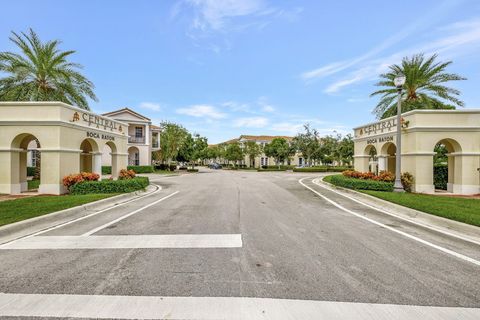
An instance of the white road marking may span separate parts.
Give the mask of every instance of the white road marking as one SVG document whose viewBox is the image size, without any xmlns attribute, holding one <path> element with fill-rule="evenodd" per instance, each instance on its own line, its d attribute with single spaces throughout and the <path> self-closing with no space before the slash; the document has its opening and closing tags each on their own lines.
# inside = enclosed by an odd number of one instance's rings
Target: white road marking
<svg viewBox="0 0 480 320">
<path fill-rule="evenodd" d="M 5 244 L 0 246 L 0 250 L 19 249 L 104 249 L 146 248 L 241 248 L 243 244 L 241 234 L 174 234 L 170 235 L 126 235 L 90 236 L 86 237 L 82 236 L 37 236 L 32 238 L 24 239 L 11 243 Z"/>
<path fill-rule="evenodd" d="M 81 235 L 84 236 L 89 236 L 109 226 L 129 217 L 147 208 L 167 199 L 179 193 L 179 191 L 176 191 L 166 196 L 140 208 L 129 213 L 125 215 L 93 229 Z"/>
<path fill-rule="evenodd" d="M 0 316 L 32 317 L 87 318 L 103 319 L 107 318 L 124 319 L 179 319 L 188 320 L 199 319 L 268 320 L 298 319 L 302 320 L 335 319 L 351 319 L 362 320 L 366 319 L 439 320 L 452 319 L 475 320 L 480 318 L 480 309 L 470 308 L 401 305 L 322 301 L 233 297 L 178 297 L 132 296 L 83 295 L 43 294 L 0 294 Z"/>
<path fill-rule="evenodd" d="M 419 226 L 453 237 L 469 242 L 480 245 L 480 242 L 473 239 L 456 234 L 434 227 L 428 225 L 417 221 L 400 216 L 379 208 L 370 205 L 366 203 L 354 198 L 327 187 L 318 182 L 319 178 L 312 180 L 313 183 L 322 188 L 333 192 L 353 201 L 375 210 L 396 218 L 400 219 Z"/>
<path fill-rule="evenodd" d="M 480 267 L 480 261 L 474 259 L 449 249 L 440 246 L 407 233 L 396 229 L 379 222 L 370 218 L 366 217 L 361 214 L 355 212 L 346 208 L 334 201 L 328 198 L 312 188 L 304 184 L 303 180 L 308 178 L 303 178 L 297 181 L 303 186 L 333 205 L 342 210 L 355 216 L 388 230 L 404 236 L 411 239 L 450 255 L 463 260 L 474 264 Z"/>
<path fill-rule="evenodd" d="M 10 243 L 17 241 L 21 239 L 26 239 L 54 230 L 91 217 L 96 215 L 110 210 L 129 203 L 135 201 L 139 200 L 145 197 L 153 195 L 162 190 L 161 186 L 156 185 L 157 189 L 154 191 L 145 195 L 125 201 L 107 208 L 103 209 L 81 217 L 76 219 L 71 220 L 67 222 L 56 225 L 28 235 L 20 238 L 5 242 L 5 244 Z"/>
</svg>

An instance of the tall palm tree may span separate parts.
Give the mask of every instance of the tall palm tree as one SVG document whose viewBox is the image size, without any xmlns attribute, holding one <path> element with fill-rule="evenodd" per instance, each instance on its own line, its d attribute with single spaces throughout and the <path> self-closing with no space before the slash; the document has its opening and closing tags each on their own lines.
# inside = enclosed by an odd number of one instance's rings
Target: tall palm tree
<svg viewBox="0 0 480 320">
<path fill-rule="evenodd" d="M 13 31 L 10 40 L 20 48 L 21 53 L 5 52 L 0 52 L 0 74 L 6 74 L 0 81 L 0 101 L 59 101 L 74 105 L 89 110 L 87 96 L 97 102 L 97 98 L 93 92 L 94 84 L 76 70 L 83 69 L 81 65 L 67 60 L 75 51 L 62 51 L 58 48 L 61 41 L 55 40 L 43 43 L 31 28 L 29 34 L 24 33 L 18 34 Z"/>
<path fill-rule="evenodd" d="M 87 96 L 96 102 L 98 100 L 93 91 L 94 84 L 75 69 L 83 69 L 80 64 L 70 62 L 66 59 L 76 51 L 62 51 L 58 48 L 61 42 L 57 40 L 42 43 L 37 34 L 31 28 L 28 35 L 22 32 L 20 36 L 14 31 L 9 39 L 20 48 L 21 53 L 5 52 L 0 52 L 0 75 L 6 75 L 0 79 L 0 101 L 60 101 L 89 110 Z M 34 179 L 40 179 L 41 152 L 37 154 Z M 37 148 L 40 148 L 40 142 L 35 138 Z"/>
<path fill-rule="evenodd" d="M 453 73 L 448 73 L 444 71 L 453 61 L 441 62 L 436 62 L 437 55 L 435 54 L 427 58 L 422 54 L 416 54 L 410 58 L 406 57 L 402 59 L 401 65 L 394 64 L 389 67 L 389 72 L 380 75 L 381 80 L 376 85 L 384 88 L 371 94 L 371 96 L 381 95 L 381 98 L 373 112 L 379 118 L 385 118 L 396 114 L 396 99 L 398 92 L 394 84 L 394 77 L 402 72 L 406 77 L 405 89 L 402 98 L 402 112 L 409 111 L 415 109 L 455 109 L 456 106 L 464 106 L 463 102 L 456 97 L 460 95 L 459 90 L 444 85 L 446 82 L 458 80 L 466 80 L 466 78 Z"/>
</svg>

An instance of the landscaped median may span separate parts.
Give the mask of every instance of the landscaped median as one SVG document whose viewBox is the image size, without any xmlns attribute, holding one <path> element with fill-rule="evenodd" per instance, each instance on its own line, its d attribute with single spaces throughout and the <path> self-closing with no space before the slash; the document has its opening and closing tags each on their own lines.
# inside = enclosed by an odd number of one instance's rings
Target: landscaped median
<svg viewBox="0 0 480 320">
<path fill-rule="evenodd" d="M 68 188 L 69 194 L 58 196 L 44 196 L 42 195 L 11 200 L 0 201 L 0 226 L 40 216 L 62 210 L 82 205 L 124 193 L 128 193 L 140 190 L 145 190 L 149 184 L 149 177 L 137 177 L 134 171 L 130 170 L 121 170 L 119 180 L 99 180 L 99 175 L 94 173 L 89 173 L 83 172 L 66 176 L 63 180 L 64 185 Z"/>
<path fill-rule="evenodd" d="M 342 172 L 347 170 L 351 170 L 351 167 L 337 166 L 315 166 L 311 167 L 293 168 L 293 172 Z"/>
<path fill-rule="evenodd" d="M 447 196 L 420 194 L 407 192 L 401 193 L 393 192 L 393 182 L 389 181 L 380 181 L 377 175 L 374 178 L 378 180 L 370 179 L 353 178 L 343 174 L 326 176 L 323 180 L 336 186 L 352 189 L 399 205 L 449 219 L 477 226 L 480 226 L 480 200 Z M 405 175 L 403 177 L 405 184 Z"/>
</svg>

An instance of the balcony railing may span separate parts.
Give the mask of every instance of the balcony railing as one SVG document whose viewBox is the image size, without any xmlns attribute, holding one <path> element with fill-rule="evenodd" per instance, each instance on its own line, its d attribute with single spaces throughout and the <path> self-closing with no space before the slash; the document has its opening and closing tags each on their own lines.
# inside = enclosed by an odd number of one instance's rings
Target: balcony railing
<svg viewBox="0 0 480 320">
<path fill-rule="evenodd" d="M 142 137 L 129 137 L 128 140 L 129 143 L 133 143 L 144 144 L 145 142 L 145 138 L 144 136 Z"/>
<path fill-rule="evenodd" d="M 159 143 L 157 141 L 153 141 L 152 144 L 152 148 L 159 148 Z"/>
</svg>

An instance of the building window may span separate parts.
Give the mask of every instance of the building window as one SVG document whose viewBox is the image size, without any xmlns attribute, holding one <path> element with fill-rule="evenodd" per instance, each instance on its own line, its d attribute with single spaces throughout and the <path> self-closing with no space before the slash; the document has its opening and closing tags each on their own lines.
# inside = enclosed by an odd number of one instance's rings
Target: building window
<svg viewBox="0 0 480 320">
<path fill-rule="evenodd" d="M 135 137 L 138 138 L 142 138 L 143 136 L 143 127 L 135 127 Z"/>
<path fill-rule="evenodd" d="M 299 164 L 299 166 L 303 166 L 303 158 L 298 158 Z"/>
<path fill-rule="evenodd" d="M 36 167 L 37 163 L 38 155 L 39 155 L 39 151 L 37 150 L 31 150 L 31 165 L 32 167 Z"/>
</svg>

